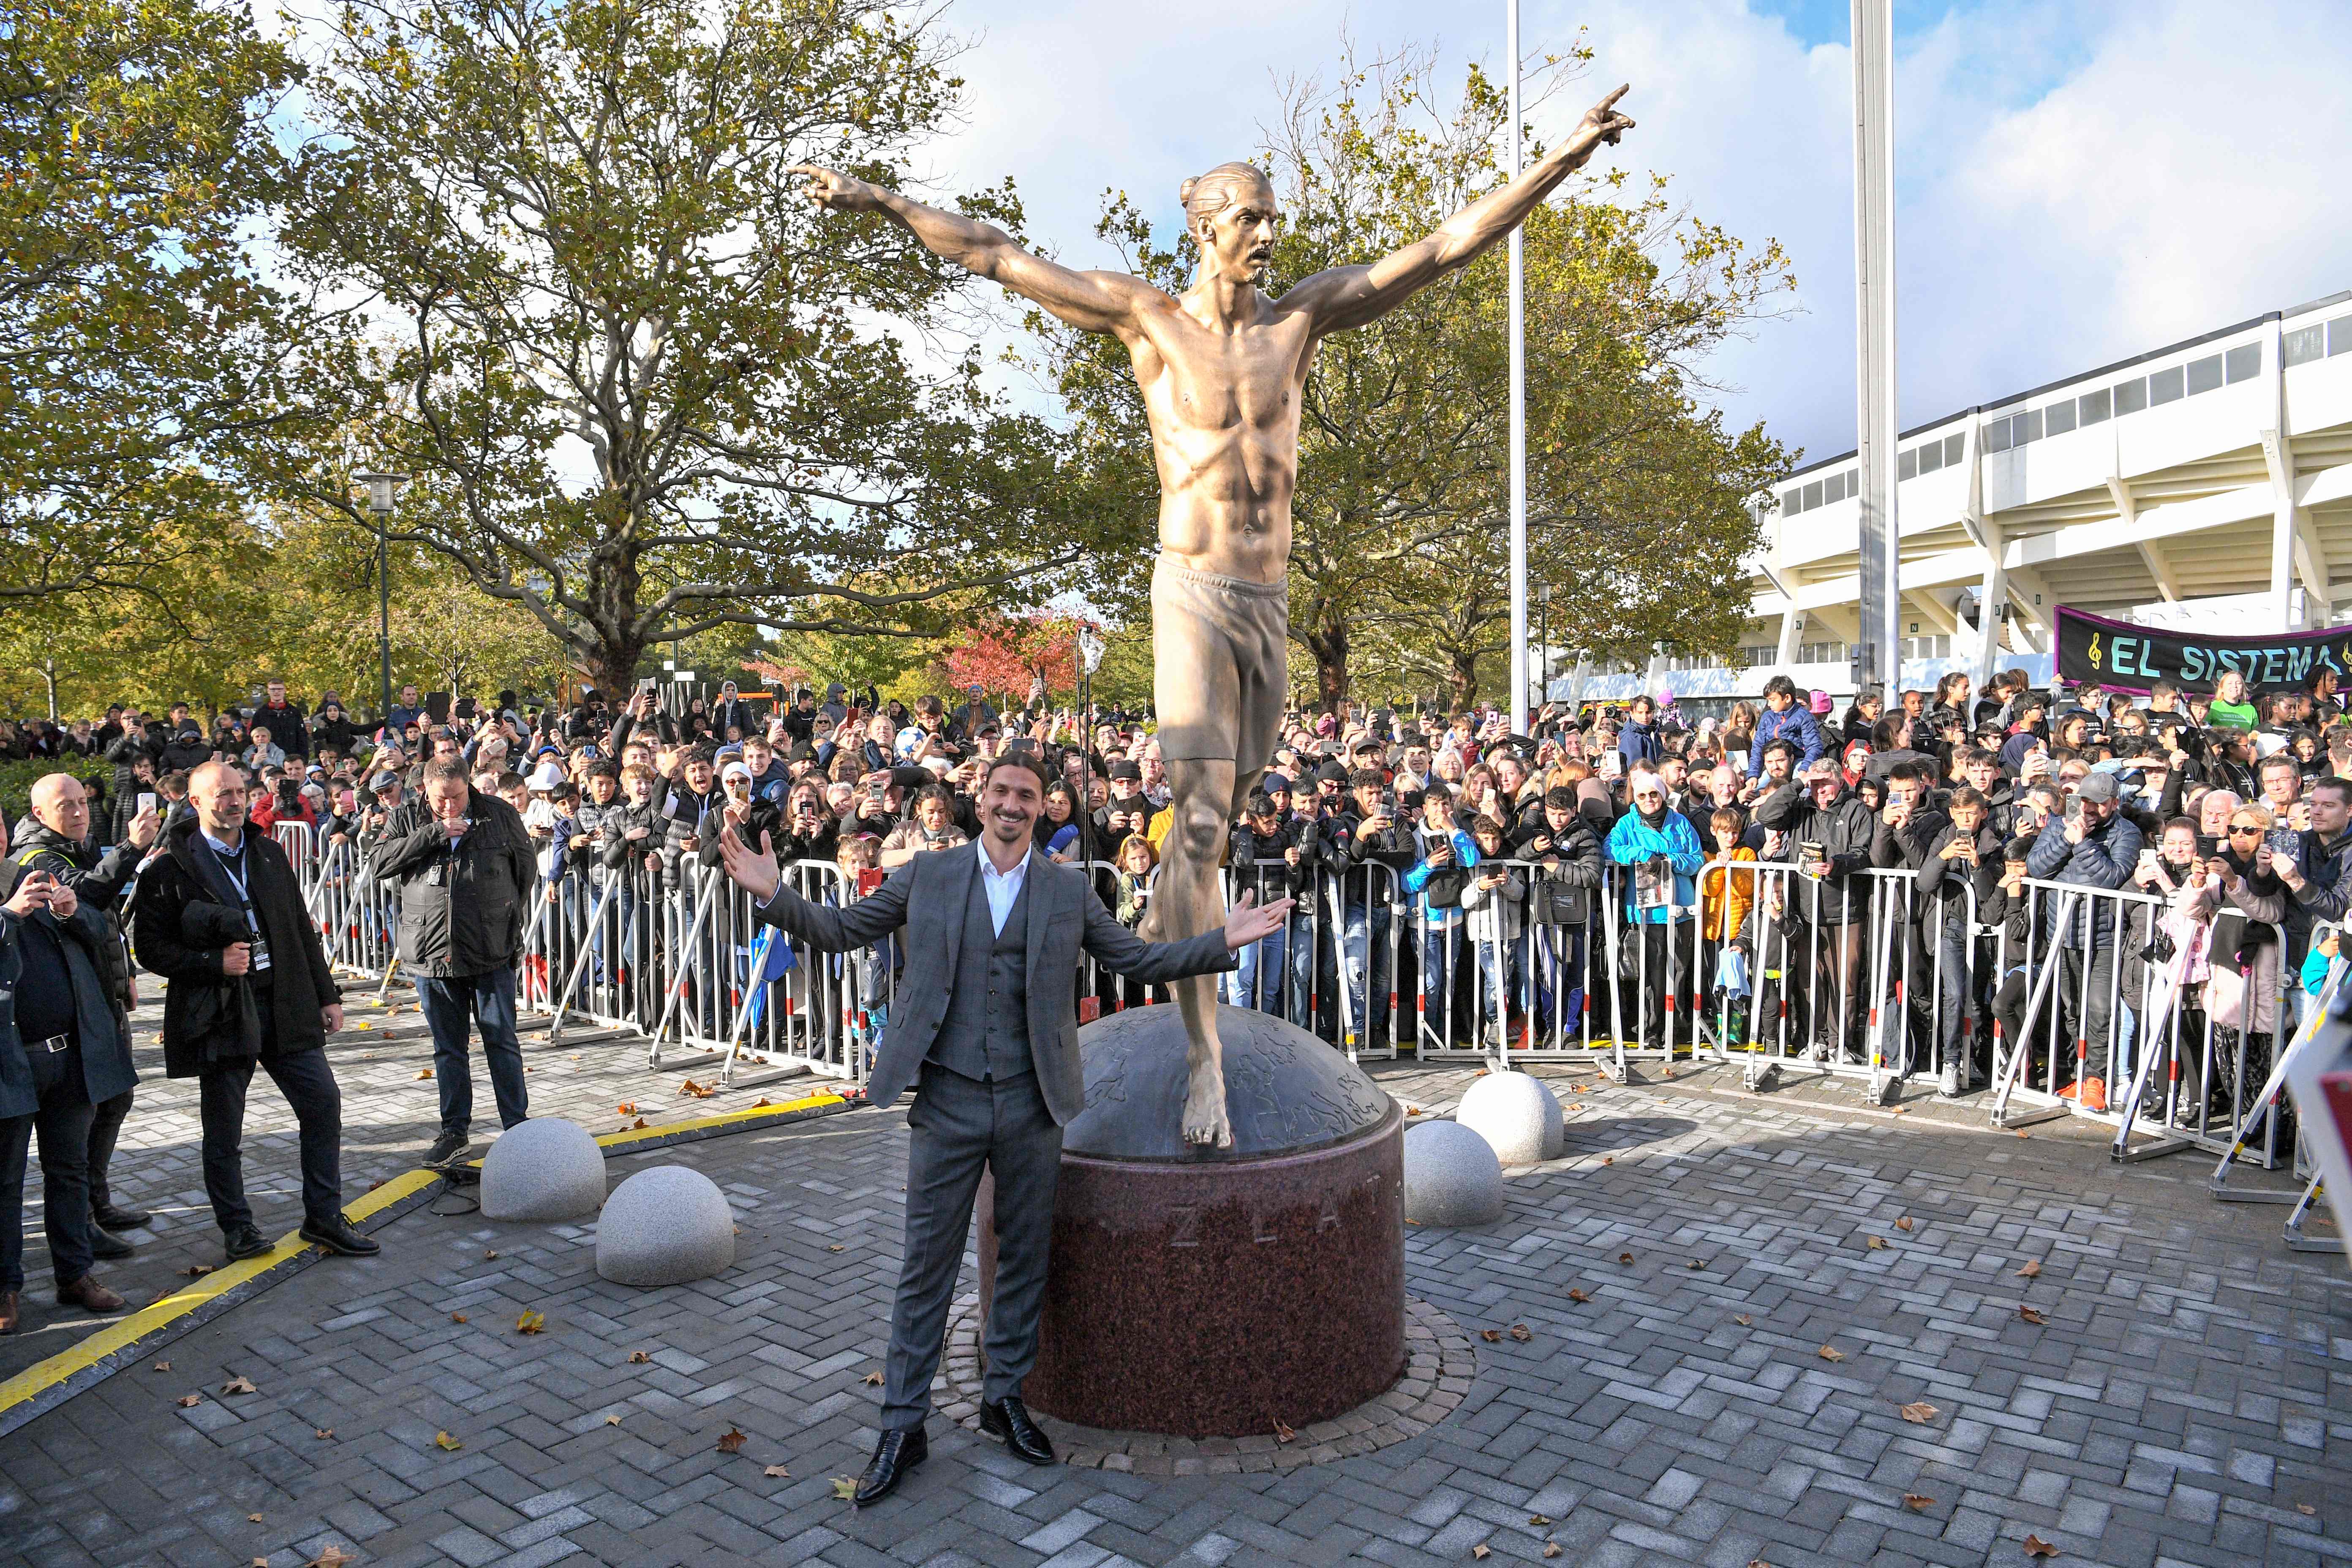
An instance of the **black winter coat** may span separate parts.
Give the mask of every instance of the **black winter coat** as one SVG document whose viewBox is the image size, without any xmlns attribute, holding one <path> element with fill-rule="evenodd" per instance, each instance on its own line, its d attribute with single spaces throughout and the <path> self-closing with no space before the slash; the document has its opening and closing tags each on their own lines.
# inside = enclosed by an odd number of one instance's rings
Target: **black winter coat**
<svg viewBox="0 0 2352 1568">
<path fill-rule="evenodd" d="M 271 949 L 272 1035 L 261 1038 L 248 976 L 226 977 L 221 971 L 222 948 L 243 936 L 234 889 L 204 850 L 194 846 L 200 824 L 192 813 L 164 830 L 164 853 L 142 873 L 132 897 L 131 934 L 139 964 L 168 980 L 163 1040 L 167 1077 L 188 1078 L 222 1062 L 291 1054 L 325 1045 L 323 1008 L 342 999 L 284 850 L 268 834 L 245 832 L 247 888 Z"/>
<path fill-rule="evenodd" d="M 400 887 L 399 961 L 415 973 L 438 977 L 480 974 L 513 963 L 520 952 L 532 895 L 540 882 L 535 851 L 519 813 L 498 797 L 469 790 L 470 830 L 453 846 L 440 823 L 431 819 L 399 837 L 389 837 L 374 856 L 373 872 L 381 886 L 397 881 Z"/>
<path fill-rule="evenodd" d="M 1768 829 L 1784 830 L 1790 836 L 1781 859 L 1796 863 L 1804 842 L 1821 843 L 1830 865 L 1819 896 L 1820 917 L 1823 924 L 1840 925 L 1862 919 L 1866 908 L 1868 879 L 1853 874 L 1870 865 L 1879 819 L 1853 795 L 1843 790 L 1825 807 L 1816 807 L 1805 782 L 1797 779 L 1759 798 L 1754 821 Z M 1798 915 L 1809 915 L 1813 905 L 1792 889 Z"/>
</svg>

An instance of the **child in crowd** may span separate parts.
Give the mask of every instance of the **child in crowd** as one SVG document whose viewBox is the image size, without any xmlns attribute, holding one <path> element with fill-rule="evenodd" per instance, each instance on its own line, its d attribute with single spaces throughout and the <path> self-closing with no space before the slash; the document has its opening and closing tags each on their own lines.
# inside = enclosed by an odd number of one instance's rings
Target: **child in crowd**
<svg viewBox="0 0 2352 1568">
<path fill-rule="evenodd" d="M 1486 1002 L 1486 1032 L 1497 1048 L 1506 1045 L 1515 1028 L 1524 1027 L 1520 994 L 1523 969 L 1519 950 L 1526 888 L 1524 874 L 1500 864 L 1506 853 L 1504 825 L 1493 816 L 1480 816 L 1472 825 L 1480 863 L 1461 895 L 1462 907 L 1468 911 L 1467 931 L 1475 951 Z"/>
<path fill-rule="evenodd" d="M 849 965 L 855 986 L 849 1005 L 853 1011 L 853 1048 L 863 1048 L 869 1068 L 887 1024 L 888 1004 L 898 966 L 898 942 L 894 933 L 841 959 Z M 879 886 L 883 875 L 878 865 L 881 840 L 870 834 L 856 834 L 839 840 L 835 862 L 840 874 L 839 900 L 843 907 L 862 898 Z"/>
<path fill-rule="evenodd" d="M 1738 944 L 1756 897 L 1757 872 L 1732 869 L 1735 866 L 1756 864 L 1757 853 L 1743 842 L 1747 827 L 1745 814 L 1733 805 L 1717 807 L 1707 821 L 1715 849 L 1699 878 L 1703 952 L 1715 953 L 1711 1010 L 1726 1045 L 1739 1045 L 1747 1039 L 1747 1002 L 1752 987 L 1747 970 L 1748 952 Z"/>
</svg>

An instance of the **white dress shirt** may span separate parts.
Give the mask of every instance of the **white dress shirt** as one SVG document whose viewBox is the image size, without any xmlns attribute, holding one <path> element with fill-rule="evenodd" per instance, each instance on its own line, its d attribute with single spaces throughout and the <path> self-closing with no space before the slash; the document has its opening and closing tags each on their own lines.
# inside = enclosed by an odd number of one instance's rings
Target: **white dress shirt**
<svg viewBox="0 0 2352 1568">
<path fill-rule="evenodd" d="M 1000 873 L 989 855 L 984 840 L 975 841 L 975 851 L 979 857 L 982 884 L 989 904 L 995 934 L 1002 936 L 1008 917 L 1022 891 L 1029 864 L 1029 855 L 1025 852 L 1009 873 Z"/>
</svg>

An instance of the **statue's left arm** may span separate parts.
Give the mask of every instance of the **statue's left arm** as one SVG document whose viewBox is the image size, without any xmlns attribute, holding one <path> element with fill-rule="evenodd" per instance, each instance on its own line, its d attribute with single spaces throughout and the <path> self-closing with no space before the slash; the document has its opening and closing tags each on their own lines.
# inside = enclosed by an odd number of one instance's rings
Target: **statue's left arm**
<svg viewBox="0 0 2352 1568">
<path fill-rule="evenodd" d="M 1583 165 L 1601 143 L 1614 144 L 1634 122 L 1613 109 L 1630 87 L 1622 85 L 1589 110 L 1573 134 L 1516 180 L 1462 209 L 1426 237 L 1368 265 L 1329 268 L 1302 280 L 1281 298 L 1284 310 L 1310 311 L 1318 335 L 1366 324 L 1445 273 L 1463 268 L 1505 237 L 1570 174 Z"/>
</svg>

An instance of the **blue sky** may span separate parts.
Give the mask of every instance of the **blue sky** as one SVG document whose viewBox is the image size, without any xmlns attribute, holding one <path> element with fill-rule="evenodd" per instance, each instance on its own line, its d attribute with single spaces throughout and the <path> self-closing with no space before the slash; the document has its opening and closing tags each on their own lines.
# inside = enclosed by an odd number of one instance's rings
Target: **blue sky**
<svg viewBox="0 0 2352 1568">
<path fill-rule="evenodd" d="M 2352 8 L 2336 0 L 1991 0 L 1970 5 L 1896 0 L 1900 412 L 1905 425 L 2352 285 Z M 1850 64 L 1844 0 L 1524 0 L 1522 29 L 1529 53 L 1566 45 L 1585 26 L 1596 63 L 1538 118 L 1555 135 L 1608 85 L 1632 80 L 1626 108 L 1642 124 L 1616 154 L 1629 169 L 1663 172 L 1693 211 L 1753 240 L 1777 236 L 1793 257 L 1801 312 L 1724 352 L 1715 365 L 1727 411 L 1825 458 L 1853 446 Z M 1112 0 L 955 0 L 947 21 L 974 40 L 960 68 L 971 85 L 964 128 L 933 153 L 940 189 L 1015 177 L 1034 234 L 1082 264 L 1108 264 L 1090 229 L 1104 188 L 1128 189 L 1156 216 L 1172 219 L 1181 178 L 1249 150 L 1276 105 L 1276 79 L 1328 70 L 1344 28 L 1362 47 L 1434 43 L 1450 62 L 1501 59 L 1502 5 L 1437 7 L 1399 0 L 1192 0 L 1182 6 L 1139 6 Z"/>
</svg>

